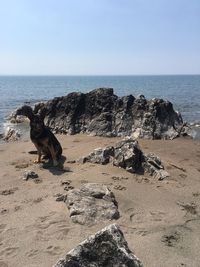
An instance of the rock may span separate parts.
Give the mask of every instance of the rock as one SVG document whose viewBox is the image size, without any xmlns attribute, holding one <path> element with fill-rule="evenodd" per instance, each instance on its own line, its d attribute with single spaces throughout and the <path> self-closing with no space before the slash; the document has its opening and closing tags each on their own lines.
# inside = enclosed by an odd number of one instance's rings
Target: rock
<svg viewBox="0 0 200 267">
<path fill-rule="evenodd" d="M 95 150 L 87 156 L 83 157 L 78 160 L 79 163 L 92 162 L 90 163 L 106 164 L 110 162 L 115 166 L 126 169 L 129 172 L 134 173 L 138 173 L 140 174 L 145 172 L 153 176 L 159 180 L 162 180 L 170 176 L 168 172 L 164 170 L 164 166 L 163 166 L 159 157 L 152 153 L 145 155 L 140 148 L 137 140 L 130 138 L 126 138 L 118 143 L 113 147 L 99 148 Z"/>
<path fill-rule="evenodd" d="M 66 256 L 59 260 L 53 267 L 99 267 L 141 267 L 143 266 L 139 259 L 131 252 L 121 230 L 118 225 L 113 224 L 91 236 L 81 243 L 75 248 L 66 254 Z"/>
<path fill-rule="evenodd" d="M 163 170 L 159 170 L 155 172 L 155 178 L 161 181 L 161 180 L 165 180 L 163 179 L 170 177 L 170 175 L 167 171 Z"/>
<path fill-rule="evenodd" d="M 112 88 L 99 88 L 85 94 L 77 92 L 70 93 L 67 96 L 57 97 L 44 103 L 35 104 L 34 112 L 39 113 L 44 112 L 46 125 L 50 127 L 55 133 L 69 134 L 84 133 L 88 133 L 100 136 L 129 136 L 152 139 L 172 139 L 181 135 L 187 134 L 188 126 L 184 124 L 180 113 L 174 111 L 172 103 L 159 99 L 146 100 L 144 96 L 135 97 L 131 95 L 122 97 L 119 97 L 115 95 Z"/>
<path fill-rule="evenodd" d="M 20 139 L 21 135 L 19 132 L 14 129 L 9 128 L 6 133 L 3 139 L 3 140 L 8 142 L 12 141 L 16 141 Z"/>
<path fill-rule="evenodd" d="M 119 215 L 118 206 L 113 193 L 104 185 L 97 184 L 93 183 L 83 184 L 80 189 L 74 189 L 68 192 L 67 196 L 66 203 L 70 212 L 70 216 L 73 222 L 76 223 L 83 224 L 92 225 L 102 220 L 107 220 L 118 219 Z"/>
<path fill-rule="evenodd" d="M 80 158 L 78 161 L 78 163 L 83 163 L 88 162 L 101 164 L 103 165 L 109 163 L 110 157 L 113 156 L 114 156 L 114 149 L 111 145 L 111 147 L 102 148 L 98 148 L 94 150 L 95 151 L 85 157 Z"/>
<path fill-rule="evenodd" d="M 25 171 L 23 174 L 23 178 L 22 176 L 23 180 L 27 180 L 26 181 L 29 179 L 35 179 L 39 177 L 38 174 L 33 171 L 29 170 Z"/>
<path fill-rule="evenodd" d="M 123 140 L 116 145 L 114 149 L 114 154 L 113 165 L 119 167 L 123 168 L 130 172 L 134 173 L 139 171 L 141 169 L 142 165 L 143 158 L 143 154 L 139 146 L 137 141 L 133 139 L 127 139 Z"/>
<path fill-rule="evenodd" d="M 156 154 L 150 153 L 144 156 L 144 158 L 143 167 L 145 171 L 146 172 L 150 174 L 150 175 L 155 177 L 156 179 L 161 180 L 162 180 L 170 176 L 168 172 L 164 170 L 164 167 L 161 162 L 160 158 L 155 155 Z"/>
<path fill-rule="evenodd" d="M 65 201 L 67 197 L 65 194 L 58 193 L 53 196 L 57 199 L 54 199 L 58 202 L 65 202 Z"/>
</svg>

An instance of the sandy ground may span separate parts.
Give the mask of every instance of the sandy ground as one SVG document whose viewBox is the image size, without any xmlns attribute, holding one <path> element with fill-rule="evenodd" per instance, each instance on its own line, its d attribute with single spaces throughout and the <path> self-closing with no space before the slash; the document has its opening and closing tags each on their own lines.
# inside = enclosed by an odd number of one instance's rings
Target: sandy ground
<svg viewBox="0 0 200 267">
<path fill-rule="evenodd" d="M 88 164 L 68 163 L 88 154 L 95 148 L 117 143 L 117 138 L 109 138 L 91 137 L 82 135 L 74 136 L 57 136 L 63 147 L 63 153 L 66 158 L 64 166 L 71 171 L 63 172 L 53 168 L 45 168 L 32 162 L 36 156 L 27 152 L 35 150 L 34 146 L 30 141 L 5 144 L 0 145 L 0 267 L 12 266 L 37 267 L 49 267 L 56 263 L 59 258 L 91 234 L 112 222 L 103 222 L 91 227 L 75 224 L 70 220 L 68 209 L 64 202 L 57 202 L 54 195 L 58 193 L 66 193 L 62 182 L 70 180 L 73 187 L 79 188 L 81 184 L 89 182 L 105 183 L 114 193 L 119 204 L 120 218 L 115 222 L 120 225 L 131 250 L 138 256 L 145 266 L 152 267 L 179 267 L 183 266 L 196 267 L 200 266 L 200 163 L 200 142 L 184 139 L 179 139 L 171 141 L 157 141 L 139 140 L 140 145 L 144 152 L 153 152 L 160 156 L 171 177 L 163 181 L 157 181 L 153 177 L 131 174 L 110 164 L 105 166 L 86 163 Z M 35 171 L 39 175 L 39 179 L 24 181 L 21 177 L 26 169 Z"/>
</svg>

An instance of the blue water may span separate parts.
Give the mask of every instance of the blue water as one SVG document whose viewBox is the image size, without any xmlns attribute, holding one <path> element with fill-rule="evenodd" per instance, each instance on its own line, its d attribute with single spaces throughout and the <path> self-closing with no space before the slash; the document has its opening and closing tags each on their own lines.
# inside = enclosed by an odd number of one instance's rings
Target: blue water
<svg viewBox="0 0 200 267">
<path fill-rule="evenodd" d="M 25 102 L 36 103 L 36 102 L 50 99 L 56 96 L 61 96 L 73 91 L 79 91 L 86 92 L 99 87 L 112 87 L 117 95 L 121 96 L 131 94 L 135 96 L 142 94 L 147 98 L 152 98 L 156 97 L 171 101 L 174 105 L 175 109 L 181 112 L 184 119 L 185 120 L 191 123 L 200 123 L 200 75 L 165 75 L 161 76 L 0 76 L 0 132 L 2 132 L 5 119 L 13 110 Z"/>
</svg>

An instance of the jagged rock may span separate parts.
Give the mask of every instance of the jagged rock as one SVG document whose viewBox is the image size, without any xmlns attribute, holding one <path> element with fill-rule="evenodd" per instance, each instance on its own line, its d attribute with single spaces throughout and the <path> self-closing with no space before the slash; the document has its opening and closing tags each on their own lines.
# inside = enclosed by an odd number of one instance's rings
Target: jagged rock
<svg viewBox="0 0 200 267">
<path fill-rule="evenodd" d="M 113 165 L 119 167 L 121 167 L 125 169 L 130 172 L 134 173 L 140 170 L 142 166 L 143 156 L 143 154 L 139 146 L 137 141 L 133 139 L 125 139 L 118 143 L 114 148 L 114 154 Z"/>
<path fill-rule="evenodd" d="M 141 267 L 143 266 L 141 262 L 130 250 L 121 230 L 116 224 L 113 224 L 91 236 L 81 243 L 75 248 L 66 254 L 66 256 L 59 260 L 53 267 L 115 267 Z"/>
<path fill-rule="evenodd" d="M 4 137 L 3 136 L 3 140 L 8 142 L 12 141 L 16 141 L 20 139 L 21 135 L 17 130 L 9 128 Z"/>
<path fill-rule="evenodd" d="M 93 151 L 95 152 L 93 152 L 87 156 L 83 157 L 78 160 L 79 163 L 83 163 L 88 162 L 101 164 L 103 165 L 109 163 L 111 155 L 112 156 L 114 156 L 114 147 L 110 146 L 112 147 L 100 148 L 98 148 Z"/>
<path fill-rule="evenodd" d="M 137 140 L 130 138 L 128 138 L 123 140 L 118 143 L 113 147 L 99 148 L 95 150 L 87 156 L 83 157 L 78 160 L 79 163 L 92 162 L 90 163 L 106 164 L 112 162 L 114 166 L 120 167 L 125 169 L 129 172 L 134 173 L 143 173 L 145 172 L 153 176 L 159 180 L 163 180 L 165 178 L 170 176 L 168 172 L 164 170 L 164 167 L 161 162 L 160 158 L 152 153 L 145 155 L 140 148 Z"/>
<path fill-rule="evenodd" d="M 167 171 L 160 169 L 162 170 L 156 170 L 154 174 L 155 178 L 161 181 L 161 180 L 165 180 L 163 179 L 170 177 L 170 175 Z"/>
<path fill-rule="evenodd" d="M 77 92 L 71 93 L 66 96 L 58 97 L 44 103 L 35 104 L 34 112 L 37 113 L 43 112 L 46 114 L 45 119 L 46 125 L 50 127 L 54 132 L 66 134 L 87 133 L 100 136 L 129 136 L 153 139 L 172 139 L 183 134 L 187 134 L 187 127 L 183 122 L 181 115 L 175 111 L 174 111 L 172 103 L 159 99 L 146 100 L 144 96 L 135 97 L 131 95 L 122 97 L 119 97 L 114 94 L 112 88 L 99 88 L 85 94 Z"/>
<path fill-rule="evenodd" d="M 29 179 L 34 179 L 38 178 L 38 174 L 33 171 L 29 170 L 26 170 L 23 174 L 23 178 L 22 176 L 23 180 L 27 180 L 26 181 Z"/>
<path fill-rule="evenodd" d="M 91 225 L 101 220 L 107 220 L 118 219 L 119 215 L 118 206 L 113 193 L 104 185 L 97 184 L 93 183 L 84 184 L 80 189 L 74 189 L 68 192 L 66 201 L 68 208 L 70 212 L 70 216 L 73 222 L 75 223 Z"/>
<path fill-rule="evenodd" d="M 144 160 L 142 164 L 145 171 L 156 178 L 156 179 L 161 180 L 162 180 L 170 176 L 168 172 L 164 170 L 164 167 L 161 162 L 160 158 L 155 155 L 156 154 L 150 153 L 144 156 Z"/>
</svg>

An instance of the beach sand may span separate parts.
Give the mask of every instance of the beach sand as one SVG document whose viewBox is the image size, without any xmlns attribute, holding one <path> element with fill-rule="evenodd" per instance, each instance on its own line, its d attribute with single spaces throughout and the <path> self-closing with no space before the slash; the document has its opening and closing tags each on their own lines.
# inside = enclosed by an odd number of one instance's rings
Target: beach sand
<svg viewBox="0 0 200 267">
<path fill-rule="evenodd" d="M 29 152 L 35 149 L 31 141 L 23 141 L 0 145 L 0 267 L 12 266 L 19 267 L 49 267 L 56 263 L 58 259 L 90 235 L 112 223 L 117 223 L 121 228 L 128 243 L 129 247 L 145 266 L 152 267 L 178 267 L 184 266 L 195 267 L 200 266 L 200 163 L 200 142 L 182 138 L 171 141 L 161 141 L 139 140 L 139 144 L 144 152 L 153 152 L 160 157 L 166 169 L 170 174 L 170 178 L 160 181 L 147 175 L 134 175 L 111 165 L 100 165 L 88 163 L 84 164 L 71 163 L 75 160 L 93 151 L 94 148 L 115 144 L 121 138 L 104 138 L 81 135 L 73 136 L 57 136 L 63 147 L 63 154 L 66 158 L 65 164 L 66 173 L 54 168 L 45 168 L 32 162 L 37 157 Z M 115 221 L 102 222 L 90 227 L 73 223 L 69 216 L 69 212 L 65 203 L 56 201 L 55 194 L 68 192 L 64 190 L 65 186 L 61 183 L 69 180 L 72 187 L 78 188 L 84 183 L 93 182 L 107 185 L 114 193 L 119 206 L 120 218 Z M 38 179 L 25 181 L 21 177 L 25 170 L 33 170 L 39 175 Z"/>
</svg>

